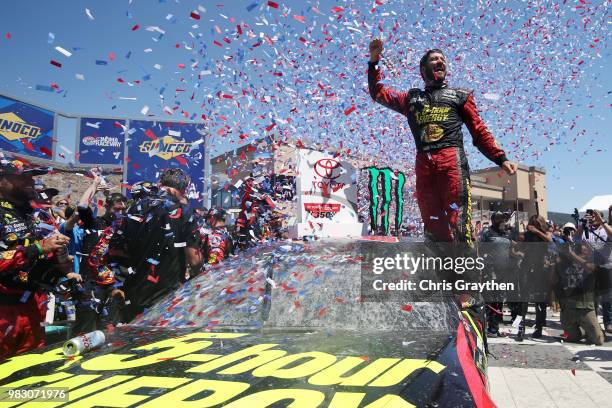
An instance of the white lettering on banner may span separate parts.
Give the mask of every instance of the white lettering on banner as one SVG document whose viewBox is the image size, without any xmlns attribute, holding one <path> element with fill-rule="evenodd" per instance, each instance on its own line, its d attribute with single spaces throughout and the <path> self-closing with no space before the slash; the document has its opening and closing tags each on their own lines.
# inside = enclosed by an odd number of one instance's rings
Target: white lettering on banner
<svg viewBox="0 0 612 408">
<path fill-rule="evenodd" d="M 103 137 L 86 136 L 82 139 L 82 143 L 86 146 L 109 147 L 121 147 L 121 141 L 116 137 L 103 136 Z"/>
</svg>

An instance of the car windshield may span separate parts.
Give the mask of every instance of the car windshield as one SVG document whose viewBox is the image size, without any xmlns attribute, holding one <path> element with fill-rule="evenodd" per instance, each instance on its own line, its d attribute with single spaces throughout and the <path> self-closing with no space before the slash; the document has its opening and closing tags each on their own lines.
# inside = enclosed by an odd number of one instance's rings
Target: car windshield
<svg viewBox="0 0 612 408">
<path fill-rule="evenodd" d="M 263 245 L 245 251 L 189 281 L 170 296 L 164 299 L 137 319 L 132 324 L 144 326 L 183 327 L 202 327 L 212 329 L 218 327 L 239 326 L 249 328 L 277 328 L 385 331 L 415 331 L 420 330 L 449 332 L 456 326 L 457 310 L 451 298 L 433 302 L 404 303 L 398 301 L 372 302 L 361 299 L 361 276 L 360 249 L 356 241 L 342 241 L 334 240 L 309 243 L 281 242 Z"/>
</svg>

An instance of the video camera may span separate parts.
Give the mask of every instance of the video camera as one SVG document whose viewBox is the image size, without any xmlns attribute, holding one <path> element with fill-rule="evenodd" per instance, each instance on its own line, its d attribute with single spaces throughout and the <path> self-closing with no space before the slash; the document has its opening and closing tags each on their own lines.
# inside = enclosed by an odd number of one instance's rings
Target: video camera
<svg viewBox="0 0 612 408">
<path fill-rule="evenodd" d="M 588 240 L 589 239 L 589 235 L 588 220 L 585 218 L 580 218 L 579 212 L 577 208 L 574 208 L 574 212 L 572 216 L 576 223 L 576 225 L 581 224 L 582 224 L 583 229 L 585 234 L 585 238 Z M 587 209 L 586 213 L 590 215 L 594 214 L 592 209 L 591 209 Z"/>
</svg>

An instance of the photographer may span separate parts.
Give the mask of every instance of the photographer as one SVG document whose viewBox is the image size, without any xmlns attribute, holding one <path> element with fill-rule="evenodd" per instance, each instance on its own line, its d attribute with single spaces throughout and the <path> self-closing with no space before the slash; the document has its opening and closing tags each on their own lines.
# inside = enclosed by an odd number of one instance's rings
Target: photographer
<svg viewBox="0 0 612 408">
<path fill-rule="evenodd" d="M 588 209 L 583 219 L 578 219 L 579 223 L 574 239 L 579 243 L 584 243 L 592 248 L 595 266 L 596 290 L 602 309 L 602 315 L 604 327 L 607 333 L 612 334 L 612 226 L 604 222 L 602 211 Z"/>
</svg>

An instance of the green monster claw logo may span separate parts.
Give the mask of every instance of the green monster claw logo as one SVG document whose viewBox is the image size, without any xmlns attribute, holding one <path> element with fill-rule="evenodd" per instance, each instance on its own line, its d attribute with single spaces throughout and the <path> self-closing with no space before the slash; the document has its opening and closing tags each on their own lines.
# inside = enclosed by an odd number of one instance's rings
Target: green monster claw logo
<svg viewBox="0 0 612 408">
<path fill-rule="evenodd" d="M 388 235 L 389 231 L 389 208 L 392 197 L 392 179 L 397 178 L 395 189 L 395 202 L 396 208 L 395 221 L 396 231 L 402 223 L 403 211 L 403 189 L 405 182 L 405 176 L 403 172 L 393 170 L 388 167 L 380 169 L 375 167 L 368 167 L 363 169 L 369 173 L 370 178 L 369 185 L 370 199 L 371 203 L 370 208 L 370 223 L 372 231 L 377 231 L 381 226 L 384 235 Z M 382 197 L 382 203 L 380 213 L 382 214 L 381 221 L 382 225 L 378 225 L 379 207 Z M 379 192 L 379 183 L 380 181 L 381 187 Z"/>
</svg>

